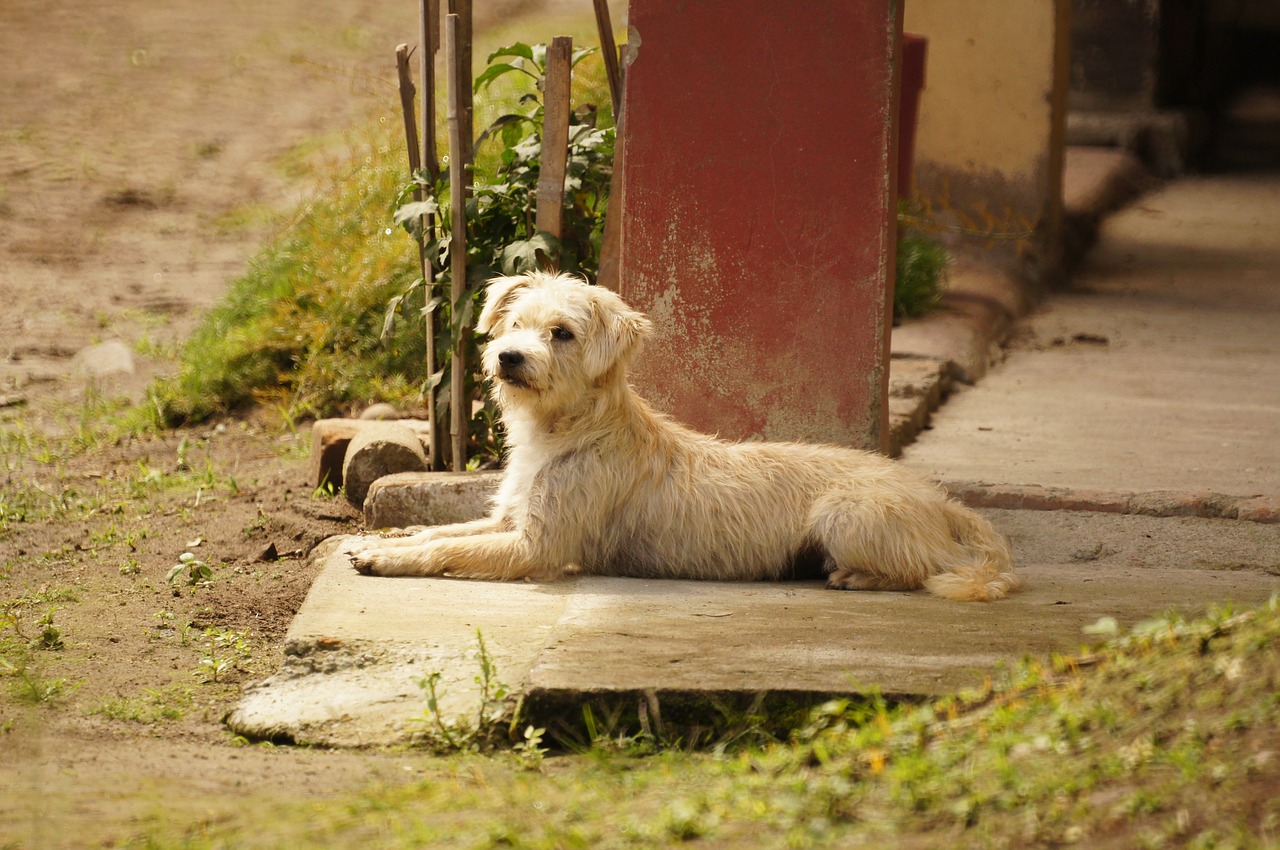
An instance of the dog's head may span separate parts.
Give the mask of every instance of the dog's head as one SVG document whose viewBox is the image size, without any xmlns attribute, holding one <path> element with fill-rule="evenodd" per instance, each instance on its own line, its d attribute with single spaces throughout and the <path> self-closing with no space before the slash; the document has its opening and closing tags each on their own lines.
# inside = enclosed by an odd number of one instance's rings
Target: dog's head
<svg viewBox="0 0 1280 850">
<path fill-rule="evenodd" d="M 493 279 L 488 285 L 484 305 L 476 329 L 491 336 L 483 355 L 483 371 L 492 380 L 500 398 L 515 401 L 527 393 L 537 397 L 580 396 L 587 388 L 623 378 L 626 364 L 650 331 L 650 320 L 628 307 L 616 293 L 565 275 L 537 272 L 526 275 Z"/>
</svg>

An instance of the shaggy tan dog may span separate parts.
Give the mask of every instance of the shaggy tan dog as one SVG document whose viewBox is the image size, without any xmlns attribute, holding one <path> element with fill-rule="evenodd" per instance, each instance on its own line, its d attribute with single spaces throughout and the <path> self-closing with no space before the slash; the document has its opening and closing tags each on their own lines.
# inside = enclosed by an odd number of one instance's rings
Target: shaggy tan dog
<svg viewBox="0 0 1280 850">
<path fill-rule="evenodd" d="M 347 547 L 359 572 L 381 575 L 442 575 L 479 579 L 554 579 L 568 572 L 647 577 L 731 580 L 776 579 L 791 576 L 806 561 L 824 566 L 830 588 L 856 590 L 928 590 L 955 600 L 1001 599 L 1018 586 L 1007 544 L 986 521 L 907 469 L 879 455 L 834 446 L 770 443 L 729 443 L 691 431 L 652 411 L 625 381 L 625 368 L 650 329 L 650 322 L 613 292 L 563 276 L 539 273 L 491 281 L 477 329 L 492 336 L 482 362 L 501 410 L 509 447 L 506 471 L 488 519 L 431 528 L 404 538 L 361 538 Z"/>
</svg>

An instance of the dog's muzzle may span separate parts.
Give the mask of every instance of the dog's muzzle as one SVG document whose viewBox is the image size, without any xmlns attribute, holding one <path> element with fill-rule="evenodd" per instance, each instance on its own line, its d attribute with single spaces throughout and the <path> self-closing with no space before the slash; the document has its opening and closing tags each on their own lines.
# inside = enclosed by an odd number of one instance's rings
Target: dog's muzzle
<svg viewBox="0 0 1280 850">
<path fill-rule="evenodd" d="M 506 350 L 498 353 L 498 377 L 505 382 L 521 387 L 528 387 L 527 382 L 520 376 L 527 357 L 521 352 L 516 350 Z"/>
</svg>

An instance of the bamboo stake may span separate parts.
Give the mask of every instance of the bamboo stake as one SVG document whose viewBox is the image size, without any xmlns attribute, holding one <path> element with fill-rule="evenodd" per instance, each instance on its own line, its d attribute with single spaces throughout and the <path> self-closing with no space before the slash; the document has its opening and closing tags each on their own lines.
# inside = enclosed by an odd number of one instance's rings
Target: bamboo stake
<svg viewBox="0 0 1280 850">
<path fill-rule="evenodd" d="M 465 329 L 457 320 L 462 311 L 462 301 L 466 296 L 466 199 L 469 189 L 469 179 L 465 151 L 471 148 L 470 134 L 464 135 L 463 123 L 465 116 L 461 88 L 470 91 L 470 68 L 463 65 L 459 47 L 460 25 L 459 15 L 450 14 L 446 17 L 445 30 L 446 65 L 448 69 L 448 118 L 450 142 L 450 187 L 452 230 L 449 252 L 451 273 L 451 300 L 456 331 L 451 376 L 451 417 L 453 469 L 459 472 L 466 470 L 466 447 L 470 409 L 465 396 L 466 362 Z"/>
<path fill-rule="evenodd" d="M 439 178 L 439 162 L 436 142 L 435 81 L 435 57 L 439 47 L 439 0 L 420 0 L 420 45 L 419 49 L 420 77 L 422 81 L 422 107 L 421 136 L 425 166 L 434 183 Z M 436 395 L 437 386 L 427 389 L 428 419 L 431 423 L 428 451 L 429 469 L 444 470 L 444 453 L 441 446 L 448 443 L 449 423 L 437 416 Z M 436 329 L 439 313 L 433 310 L 424 315 L 426 346 L 425 368 L 428 376 L 435 376 L 437 369 L 436 344 Z M 424 304 L 429 304 L 434 295 L 434 266 L 425 263 L 424 272 L 425 289 Z M 434 236 L 436 229 L 435 215 L 430 215 L 424 222 L 424 240 Z"/>
<path fill-rule="evenodd" d="M 607 0 L 593 0 L 598 33 L 605 64 L 615 123 L 620 120 L 622 105 L 621 101 L 622 89 L 617 47 L 615 43 Z"/>
<path fill-rule="evenodd" d="M 544 118 L 542 144 L 542 156 L 536 195 L 536 230 L 548 232 L 558 240 L 562 234 L 565 176 L 566 172 L 571 93 L 570 89 L 573 46 L 571 37 L 555 37 L 547 50 L 544 90 Z M 554 267 L 559 264 L 554 260 L 543 258 L 541 264 L 548 267 Z"/>
</svg>

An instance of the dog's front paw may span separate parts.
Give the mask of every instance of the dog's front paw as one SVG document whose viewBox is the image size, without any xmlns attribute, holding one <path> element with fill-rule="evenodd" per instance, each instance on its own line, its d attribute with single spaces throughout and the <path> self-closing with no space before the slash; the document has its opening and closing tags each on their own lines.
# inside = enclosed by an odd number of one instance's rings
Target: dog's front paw
<svg viewBox="0 0 1280 850">
<path fill-rule="evenodd" d="M 350 551 L 346 553 L 352 565 L 357 572 L 363 575 L 378 575 L 377 566 L 378 560 L 374 550 L 362 549 L 363 550 Z"/>
<path fill-rule="evenodd" d="M 355 570 L 363 575 L 392 577 L 393 576 L 418 576 L 437 575 L 440 571 L 432 559 L 430 550 L 424 547 L 409 548 L 384 545 L 368 545 L 347 555 Z"/>
</svg>

